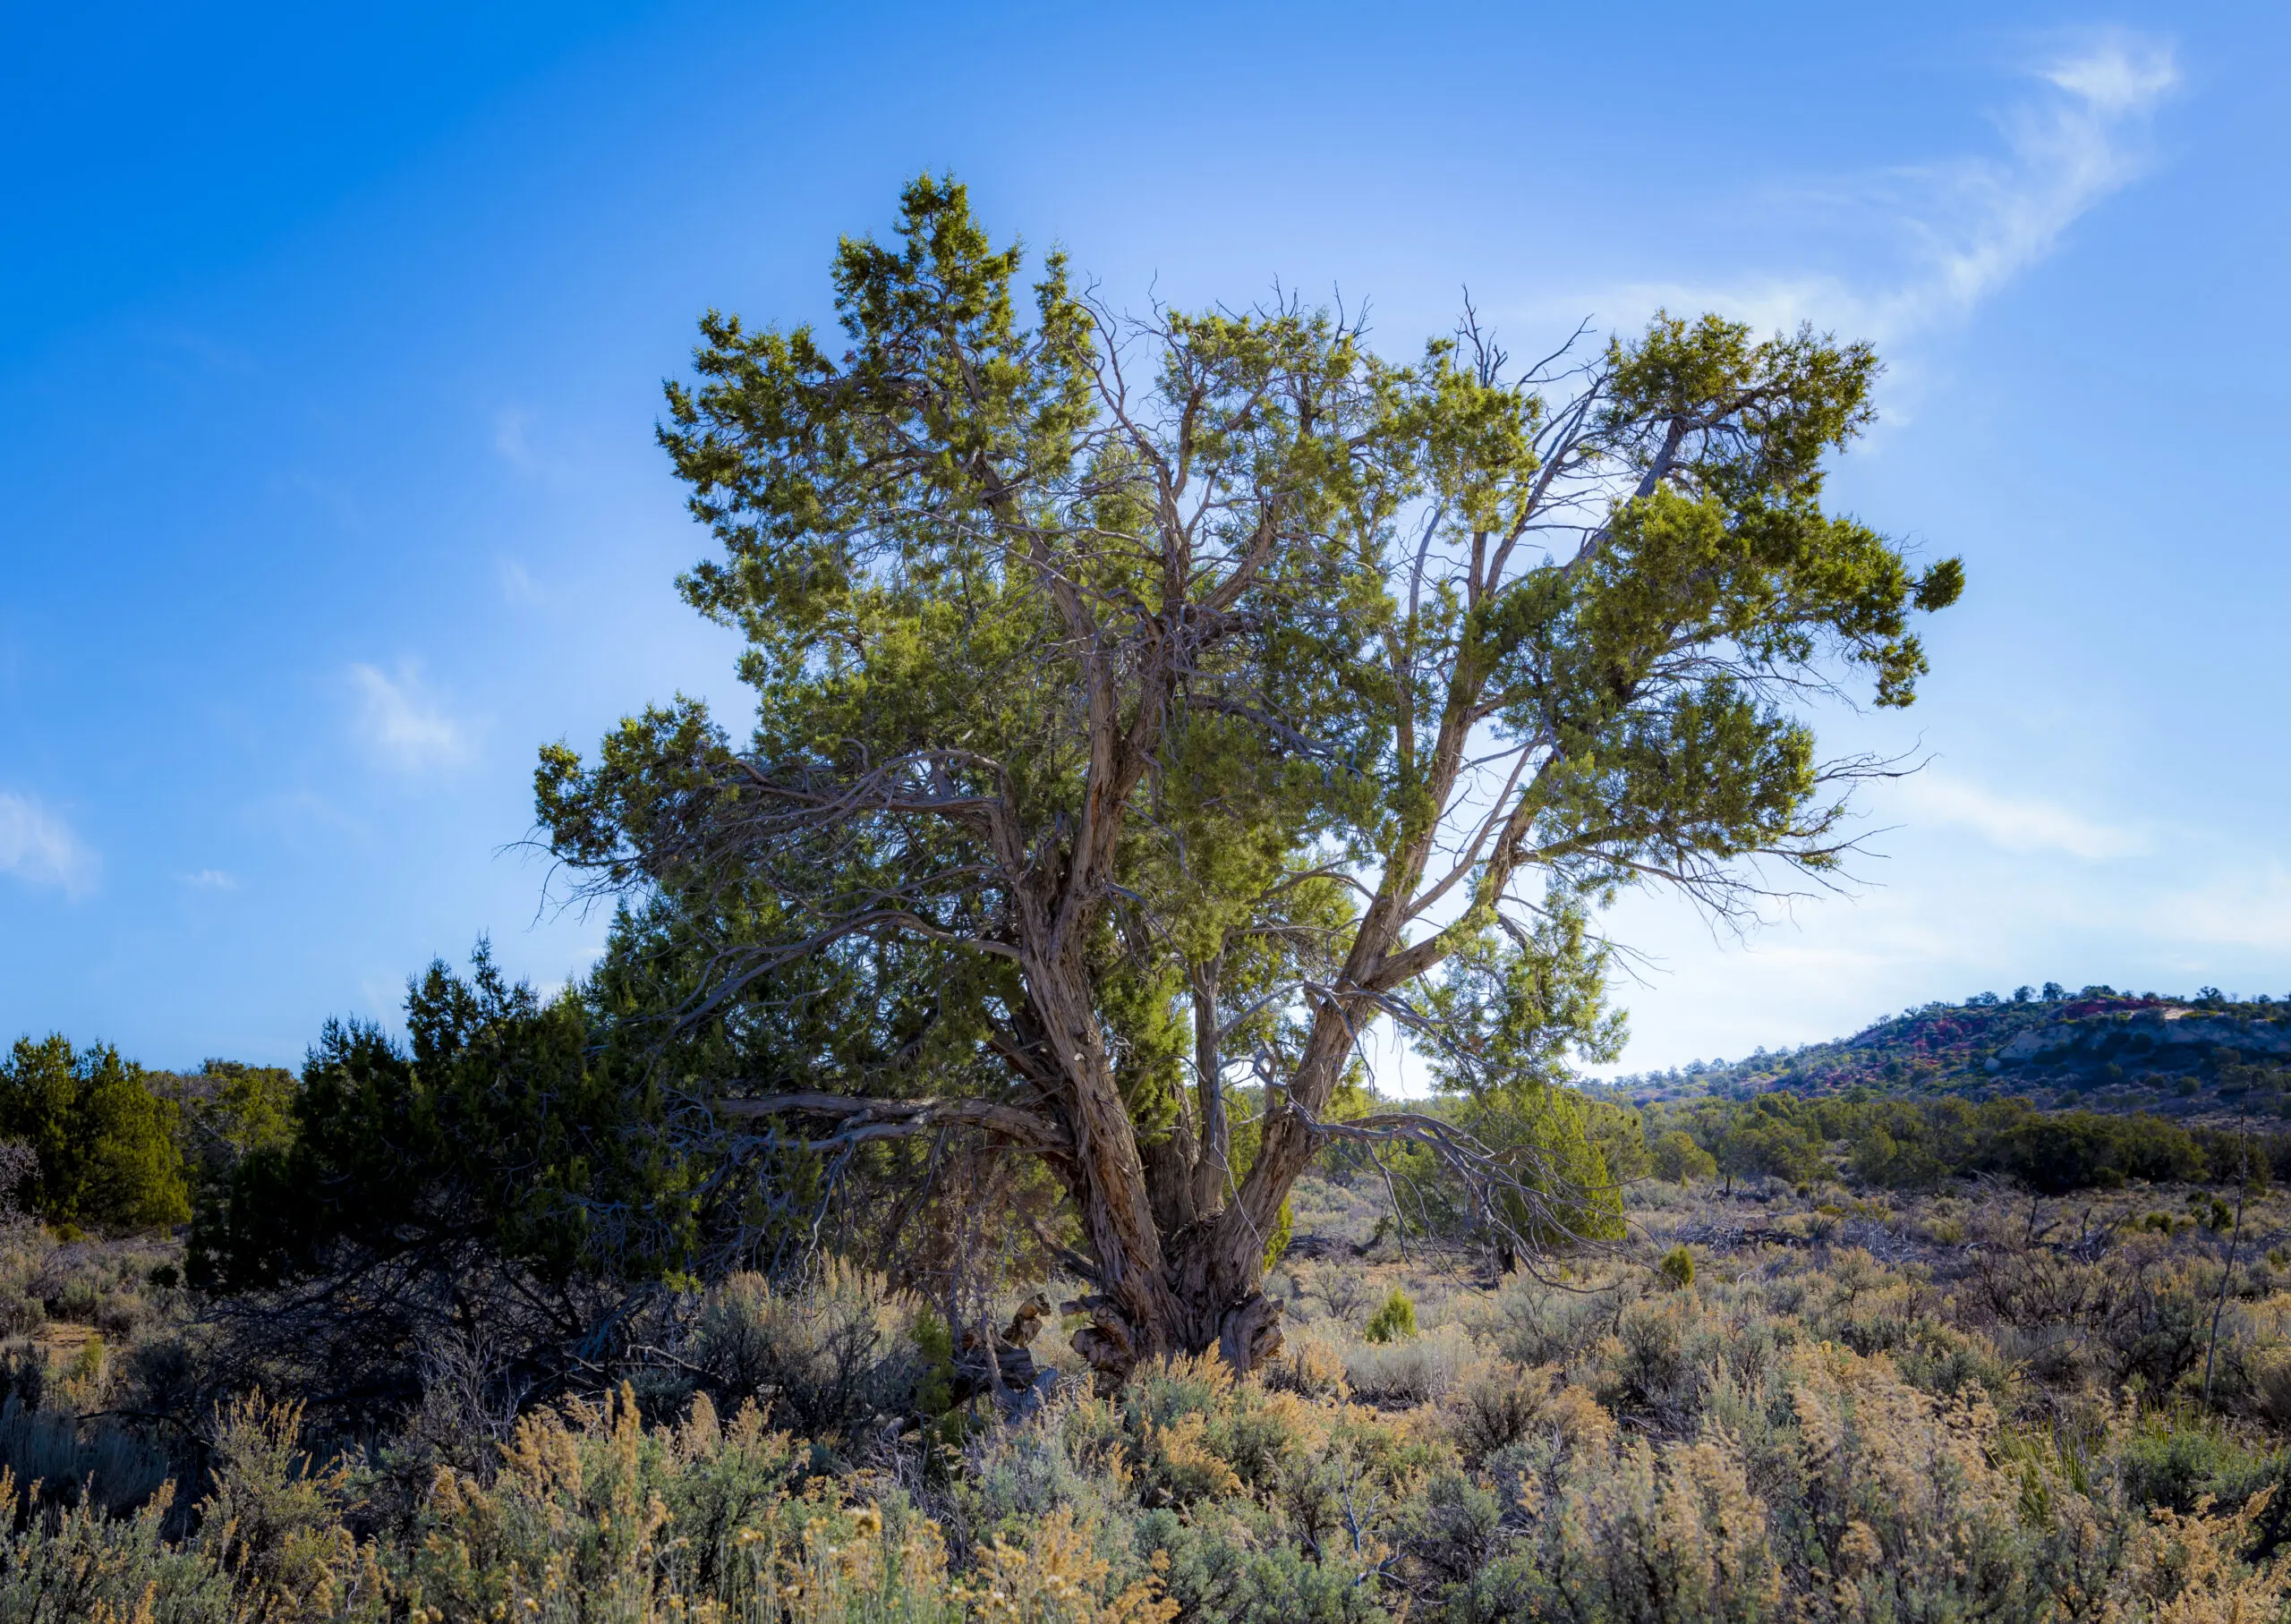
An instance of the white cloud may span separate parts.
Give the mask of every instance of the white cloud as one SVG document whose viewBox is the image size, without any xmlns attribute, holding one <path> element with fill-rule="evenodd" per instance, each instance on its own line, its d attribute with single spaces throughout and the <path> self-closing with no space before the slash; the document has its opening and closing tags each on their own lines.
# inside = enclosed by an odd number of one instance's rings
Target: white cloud
<svg viewBox="0 0 2291 1624">
<path fill-rule="evenodd" d="M 2170 45 L 2125 30 L 2097 37 L 2081 51 L 2042 65 L 2031 75 L 2043 89 L 2001 116 L 2006 154 L 1907 166 L 1844 183 L 1817 200 L 1825 212 L 1873 212 L 1914 245 L 1911 267 L 1887 285 L 1833 276 L 1770 276 L 1721 289 L 1648 285 L 1620 290 L 1614 302 L 1628 310 L 1719 309 L 1763 328 L 1789 328 L 1804 320 L 1888 344 L 1956 319 L 2052 252 L 2075 220 L 2144 173 L 2150 163 L 2145 129 L 2149 116 L 2181 81 Z"/>
<path fill-rule="evenodd" d="M 0 870 L 29 884 L 58 888 L 74 898 L 93 889 L 100 872 L 100 860 L 62 818 L 31 799 L 0 792 Z"/>
<path fill-rule="evenodd" d="M 2009 161 L 1977 160 L 1951 166 L 1937 174 L 1940 196 L 1959 208 L 1957 219 L 1928 226 L 1934 251 L 1929 274 L 1891 295 L 1885 314 L 1897 329 L 1961 313 L 2052 251 L 2069 225 L 2096 204 L 2138 177 L 2148 167 L 2143 121 L 2179 81 L 2169 46 L 2121 33 L 2075 56 L 2047 65 L 2039 72 L 2059 94 L 2014 109 L 2005 122 L 2012 154 Z"/>
<path fill-rule="evenodd" d="M 402 664 L 395 679 L 371 665 L 355 664 L 349 668 L 349 680 L 360 701 L 359 732 L 374 756 L 385 765 L 403 772 L 414 773 L 456 765 L 470 757 L 473 745 L 472 725 L 450 716 L 425 690 L 413 665 Z"/>
<path fill-rule="evenodd" d="M 2044 78 L 2099 110 L 2115 114 L 2140 113 L 2149 109 L 2177 86 L 2179 76 L 2169 46 L 2125 32 L 2115 32 L 2084 54 L 2056 64 L 2041 71 Z"/>
<path fill-rule="evenodd" d="M 2101 823 L 2070 809 L 2037 798 L 2004 795 L 1964 780 L 1928 770 L 1903 780 L 1899 791 L 1921 820 L 1970 829 L 1997 846 L 2010 852 L 2056 851 L 2090 862 L 2132 855 L 2142 849 L 2143 843 L 2134 833 Z"/>
<path fill-rule="evenodd" d="M 238 886 L 237 878 L 226 871 L 209 868 L 179 876 L 181 882 L 193 890 L 234 891 Z"/>
</svg>

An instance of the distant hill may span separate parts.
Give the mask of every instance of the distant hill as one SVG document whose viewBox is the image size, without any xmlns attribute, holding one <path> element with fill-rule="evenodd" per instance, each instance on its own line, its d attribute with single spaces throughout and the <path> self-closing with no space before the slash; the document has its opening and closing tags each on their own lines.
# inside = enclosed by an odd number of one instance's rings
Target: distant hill
<svg viewBox="0 0 2291 1624">
<path fill-rule="evenodd" d="M 1992 1097 L 2020 1094 L 2040 1105 L 2155 1114 L 2198 1120 L 2291 1115 L 2291 1000 L 2232 999 L 2208 987 L 2193 998 L 2121 994 L 2107 986 L 2088 987 L 2074 995 L 2049 983 L 2041 994 L 2024 988 L 2008 999 L 1984 993 L 1961 1004 L 1932 1003 L 1881 1019 L 1845 1040 L 1616 1078 L 1609 1087 L 1639 1104 L 1715 1094 L 1739 1098 L 1777 1089 L 1812 1097 L 1861 1089 L 1872 1095 Z"/>
</svg>

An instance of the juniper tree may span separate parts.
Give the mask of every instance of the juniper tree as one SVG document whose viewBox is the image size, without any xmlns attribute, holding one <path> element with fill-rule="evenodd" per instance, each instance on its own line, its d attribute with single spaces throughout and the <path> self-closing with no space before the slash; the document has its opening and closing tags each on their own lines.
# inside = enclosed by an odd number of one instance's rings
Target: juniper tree
<svg viewBox="0 0 2291 1624">
<path fill-rule="evenodd" d="M 1537 1182 L 1515 1158 L 1437 1116 L 1377 1110 L 1339 1122 L 1331 1106 L 1375 1024 L 1398 1022 L 1473 1093 L 1545 1087 L 1570 1052 L 1613 1040 L 1596 998 L 1604 949 L 1586 922 L 1620 885 L 1658 881 L 1723 911 L 1743 906 L 1776 865 L 1820 874 L 1841 858 L 1843 794 L 1866 764 L 1820 760 L 1803 702 L 1859 672 L 1880 706 L 1908 704 L 1925 663 L 1910 620 L 1956 597 L 1954 559 L 1916 572 L 1894 542 L 1823 506 L 1823 462 L 1869 422 L 1874 353 L 1806 331 L 1764 339 L 1723 319 L 1657 317 L 1644 332 L 1517 368 L 1474 319 L 1403 362 L 1371 349 L 1358 320 L 1296 302 L 1119 317 L 1048 255 L 1022 315 L 1023 252 L 991 242 L 958 184 L 924 178 L 905 191 L 897 242 L 846 240 L 832 269 L 843 338 L 707 315 L 692 382 L 671 382 L 660 439 L 721 550 L 680 581 L 694 608 L 744 634 L 757 718 L 740 739 L 685 698 L 624 722 L 592 761 L 553 745 L 538 769 L 539 812 L 554 850 L 593 889 L 667 898 L 710 944 L 710 972 L 684 1016 L 769 1025 L 771 1064 L 707 1091 L 715 1123 L 771 1123 L 829 1153 L 892 1135 L 972 1131 L 1049 1166 L 1077 1220 L 1069 1261 L 1096 1284 L 1077 1345 L 1109 1381 L 1150 1354 L 1215 1348 L 1246 1369 L 1280 1337 L 1259 1280 L 1284 1197 L 1317 1150 L 1335 1136 L 1414 1143 L 1479 1193 L 1490 1221 L 1535 1227 Z"/>
</svg>

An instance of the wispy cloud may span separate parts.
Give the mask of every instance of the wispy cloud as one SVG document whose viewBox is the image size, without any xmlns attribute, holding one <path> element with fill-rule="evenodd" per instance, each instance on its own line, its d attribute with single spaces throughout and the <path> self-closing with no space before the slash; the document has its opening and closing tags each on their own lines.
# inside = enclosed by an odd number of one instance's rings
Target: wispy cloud
<svg viewBox="0 0 2291 1624">
<path fill-rule="evenodd" d="M 2009 852 L 2055 851 L 2090 862 L 2133 855 L 2145 844 L 2138 836 L 2044 799 L 2002 795 L 1963 779 L 1929 770 L 1903 780 L 1900 792 L 1920 821 L 1969 829 L 1994 846 Z"/>
<path fill-rule="evenodd" d="M 569 427 L 554 414 L 515 404 L 496 408 L 490 416 L 491 449 L 503 464 L 525 480 L 537 482 L 542 489 L 559 493 L 583 487 L 592 471 L 577 437 L 568 439 Z"/>
<path fill-rule="evenodd" d="M 237 878 L 225 870 L 209 868 L 179 876 L 180 882 L 188 888 L 196 890 L 226 891 L 235 890 L 238 887 Z"/>
<path fill-rule="evenodd" d="M 529 570 L 520 561 L 504 556 L 497 560 L 497 574 L 503 596 L 509 603 L 529 607 L 555 607 L 555 595 L 544 589 Z"/>
<path fill-rule="evenodd" d="M 1930 268 L 1924 276 L 1892 293 L 1880 307 L 1881 321 L 1899 330 L 1961 314 L 2049 254 L 2075 219 L 2145 172 L 2150 161 L 2145 134 L 2146 118 L 2179 83 L 2179 73 L 2168 44 L 2117 32 L 2078 54 L 2047 64 L 2039 74 L 2052 93 L 2013 110 L 2004 121 L 2011 157 L 1967 161 L 1936 172 L 1933 183 L 1941 200 L 1956 205 L 1955 217 L 1922 225 L 1931 246 Z"/>
<path fill-rule="evenodd" d="M 60 816 L 31 799 L 0 792 L 0 871 L 33 886 L 55 888 L 75 898 L 93 890 L 100 873 L 100 858 Z"/>
<path fill-rule="evenodd" d="M 402 664 L 395 677 L 370 665 L 361 663 L 348 668 L 351 685 L 359 701 L 358 733 L 372 754 L 385 766 L 405 773 L 419 773 L 454 766 L 470 758 L 474 744 L 473 727 L 468 721 L 454 717 L 426 689 L 412 663 Z"/>
<path fill-rule="evenodd" d="M 495 412 L 493 445 L 496 454 L 515 469 L 527 473 L 539 472 L 542 465 L 541 459 L 529 440 L 528 429 L 532 420 L 531 412 L 516 408 L 504 408 Z"/>
<path fill-rule="evenodd" d="M 2151 164 L 2149 118 L 2181 82 L 2170 44 L 2126 30 L 2112 30 L 2034 68 L 2030 96 L 1999 115 L 2005 153 L 1907 166 L 1842 182 L 1825 189 L 1819 201 L 1827 209 L 1875 215 L 1912 246 L 1908 265 L 1894 276 L 1860 280 L 1835 276 L 1770 276 L 1716 288 L 1644 285 L 1621 290 L 1616 297 L 1628 308 L 1720 309 L 1762 327 L 1785 328 L 1808 320 L 1887 344 L 1956 320 L 2054 251 L 2075 220 L 2142 175 Z"/>
</svg>

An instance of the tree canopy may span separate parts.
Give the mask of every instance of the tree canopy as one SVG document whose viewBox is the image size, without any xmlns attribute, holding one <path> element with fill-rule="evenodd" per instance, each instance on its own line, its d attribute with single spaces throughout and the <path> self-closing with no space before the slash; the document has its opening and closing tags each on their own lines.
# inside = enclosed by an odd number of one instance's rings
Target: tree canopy
<svg viewBox="0 0 2291 1624">
<path fill-rule="evenodd" d="M 189 1197 L 182 1154 L 175 1140 L 176 1108 L 151 1090 L 141 1069 L 107 1045 L 93 1044 L 76 1054 L 66 1038 L 57 1033 L 43 1041 L 20 1039 L 0 1067 L 0 1140 L 28 1144 L 37 1155 L 37 1174 L 17 1195 L 29 1208 L 52 1222 L 132 1230 L 176 1222 L 189 1216 Z"/>
<path fill-rule="evenodd" d="M 1530 1243 L 1580 1202 L 1554 1198 L 1535 1132 L 1491 1143 L 1444 1114 L 1334 1114 L 1372 1025 L 1399 1022 L 1450 1087 L 1482 1102 L 1527 1099 L 1617 1037 L 1599 1007 L 1605 950 L 1591 920 L 1619 886 L 1656 880 L 1726 910 L 1748 906 L 1776 867 L 1822 874 L 1843 856 L 1842 795 L 1867 763 L 1823 761 L 1803 702 L 1858 676 L 1879 706 L 1908 704 L 1926 663 L 1910 622 L 1958 595 L 1955 560 L 1918 570 L 1878 531 L 1823 506 L 1824 461 L 1869 424 L 1875 354 L 1806 330 L 1765 338 L 1719 317 L 1672 318 L 1520 368 L 1474 319 L 1403 361 L 1377 352 L 1358 319 L 1298 302 L 1118 316 L 1048 255 L 1022 315 L 1023 251 L 993 244 L 958 184 L 925 177 L 906 190 L 896 242 L 846 240 L 831 273 L 843 338 L 708 314 L 691 382 L 671 382 L 660 439 L 720 550 L 681 580 L 694 608 L 743 633 L 755 722 L 740 738 L 686 698 L 626 720 L 591 758 L 552 745 L 537 771 L 540 814 L 556 853 L 591 887 L 669 910 L 694 974 L 678 1029 L 727 1032 L 740 1067 L 699 1091 L 719 1124 L 762 1120 L 829 1153 L 896 1135 L 969 1133 L 1043 1161 L 1071 1203 L 1070 1263 L 1097 1283 L 1077 1344 L 1110 1381 L 1149 1353 L 1216 1347 L 1245 1368 L 1279 1339 L 1258 1280 L 1289 1186 L 1332 1137 L 1410 1144 L 1465 1181 L 1488 1220 Z"/>
</svg>

